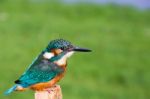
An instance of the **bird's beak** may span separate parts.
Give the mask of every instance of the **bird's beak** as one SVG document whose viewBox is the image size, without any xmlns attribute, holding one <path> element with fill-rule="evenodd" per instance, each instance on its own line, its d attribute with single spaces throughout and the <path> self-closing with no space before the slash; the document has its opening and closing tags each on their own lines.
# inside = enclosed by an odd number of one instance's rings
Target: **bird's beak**
<svg viewBox="0 0 150 99">
<path fill-rule="evenodd" d="M 74 46 L 73 51 L 82 52 L 91 52 L 92 50 L 85 48 L 75 47 Z"/>
</svg>

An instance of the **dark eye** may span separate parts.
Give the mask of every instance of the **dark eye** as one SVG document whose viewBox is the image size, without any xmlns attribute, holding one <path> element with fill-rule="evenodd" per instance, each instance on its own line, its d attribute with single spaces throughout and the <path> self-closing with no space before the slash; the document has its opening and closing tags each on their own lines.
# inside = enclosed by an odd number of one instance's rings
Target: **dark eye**
<svg viewBox="0 0 150 99">
<path fill-rule="evenodd" d="M 62 48 L 61 46 L 61 50 L 67 50 L 69 48 L 67 46 L 63 46 Z"/>
<path fill-rule="evenodd" d="M 64 48 L 62 47 L 59 49 L 64 50 Z"/>
<path fill-rule="evenodd" d="M 66 47 L 64 46 L 59 49 L 63 50 L 66 50 Z"/>
</svg>

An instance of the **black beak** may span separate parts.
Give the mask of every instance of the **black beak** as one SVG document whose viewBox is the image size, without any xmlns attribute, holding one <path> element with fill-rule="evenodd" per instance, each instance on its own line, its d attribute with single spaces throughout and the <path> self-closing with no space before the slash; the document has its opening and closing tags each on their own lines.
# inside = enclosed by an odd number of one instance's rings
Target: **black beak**
<svg viewBox="0 0 150 99">
<path fill-rule="evenodd" d="M 92 50 L 84 48 L 76 47 L 75 48 L 74 46 L 73 51 L 84 52 L 91 52 Z"/>
</svg>

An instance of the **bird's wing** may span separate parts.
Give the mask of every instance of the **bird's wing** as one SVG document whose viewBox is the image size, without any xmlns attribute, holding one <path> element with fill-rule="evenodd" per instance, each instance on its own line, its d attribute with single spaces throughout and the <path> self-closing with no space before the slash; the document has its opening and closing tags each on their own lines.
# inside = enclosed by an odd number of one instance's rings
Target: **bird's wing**
<svg viewBox="0 0 150 99">
<path fill-rule="evenodd" d="M 28 86 L 42 82 L 46 82 L 52 79 L 56 76 L 64 71 L 62 68 L 57 65 L 53 63 L 48 61 L 49 60 L 44 59 L 42 54 L 40 55 L 39 55 L 35 61 L 31 64 L 27 70 L 19 79 L 14 82 L 17 84 L 19 84 L 24 87 L 28 87 Z"/>
</svg>

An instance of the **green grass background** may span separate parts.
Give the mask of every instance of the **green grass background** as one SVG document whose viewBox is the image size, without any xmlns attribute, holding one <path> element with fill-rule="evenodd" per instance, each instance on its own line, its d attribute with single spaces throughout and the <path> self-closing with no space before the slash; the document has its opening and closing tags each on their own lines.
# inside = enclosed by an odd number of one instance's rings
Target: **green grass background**
<svg viewBox="0 0 150 99">
<path fill-rule="evenodd" d="M 4 96 L 3 93 L 4 91 L 13 85 L 13 81 L 19 77 L 32 61 L 41 51 L 47 45 L 49 41 L 58 38 L 62 38 L 66 39 L 70 41 L 74 44 L 82 47 L 86 47 L 91 49 L 94 51 L 91 53 L 77 53 L 69 59 L 68 63 L 67 72 L 63 80 L 58 83 L 62 86 L 63 95 L 64 99 L 150 99 L 150 10 L 138 10 L 134 8 L 130 7 L 124 7 L 113 5 L 108 5 L 80 4 L 66 4 L 42 2 L 34 2 L 34 0 L 30 0 L 30 2 L 26 0 L 1 0 L 0 3 L 0 77 L 0 99 L 34 99 L 34 91 L 16 92 L 8 96 Z"/>
</svg>

